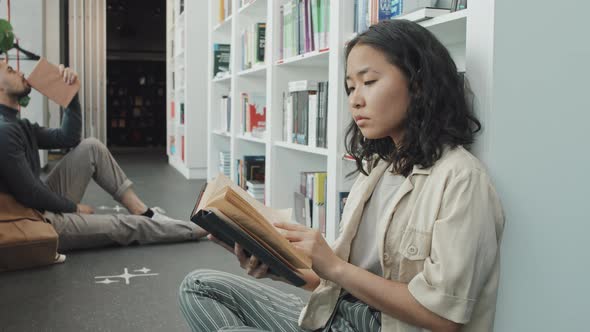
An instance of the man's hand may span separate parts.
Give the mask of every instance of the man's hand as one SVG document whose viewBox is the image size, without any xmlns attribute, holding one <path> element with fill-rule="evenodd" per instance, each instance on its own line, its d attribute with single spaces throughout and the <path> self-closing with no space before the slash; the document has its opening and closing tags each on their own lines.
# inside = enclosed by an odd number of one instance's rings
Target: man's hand
<svg viewBox="0 0 590 332">
<path fill-rule="evenodd" d="M 83 204 L 78 204 L 77 207 L 77 213 L 80 214 L 94 214 L 94 210 L 91 206 Z"/>
<path fill-rule="evenodd" d="M 64 81 L 70 85 L 74 84 L 76 81 L 78 76 L 76 72 L 72 69 L 68 67 L 67 68 L 62 64 L 58 65 L 60 76 L 62 76 Z"/>
</svg>

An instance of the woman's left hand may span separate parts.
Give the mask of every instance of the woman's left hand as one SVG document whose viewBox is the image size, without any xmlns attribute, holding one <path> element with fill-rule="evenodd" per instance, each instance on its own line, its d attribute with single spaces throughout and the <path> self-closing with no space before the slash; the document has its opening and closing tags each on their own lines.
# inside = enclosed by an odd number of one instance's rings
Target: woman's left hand
<svg viewBox="0 0 590 332">
<path fill-rule="evenodd" d="M 321 234 L 319 230 L 311 229 L 302 225 L 290 223 L 275 223 L 274 226 L 279 229 L 282 235 L 286 238 L 298 249 L 312 259 L 312 268 L 318 276 L 324 279 L 331 280 L 338 271 L 340 266 L 344 261 L 334 253 Z"/>
</svg>

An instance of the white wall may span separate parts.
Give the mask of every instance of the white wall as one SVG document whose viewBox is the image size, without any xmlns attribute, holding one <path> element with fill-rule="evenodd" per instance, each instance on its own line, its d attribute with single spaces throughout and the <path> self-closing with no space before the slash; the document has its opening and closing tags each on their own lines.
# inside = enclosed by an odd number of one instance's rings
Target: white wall
<svg viewBox="0 0 590 332">
<path fill-rule="evenodd" d="M 44 4 L 42 0 L 19 0 L 17 1 L 11 1 L 11 23 L 13 27 L 15 35 L 20 41 L 20 45 L 25 49 L 39 55 L 44 56 L 44 40 L 43 36 L 44 18 Z M 33 90 L 30 95 L 31 101 L 27 107 L 21 109 L 21 116 L 28 119 L 34 123 L 36 122 L 43 125 L 47 124 L 47 116 L 45 108 L 45 97 Z M 29 75 L 37 61 L 25 60 L 20 60 L 20 70 L 27 75 Z M 0 4 L 0 17 L 7 20 L 8 12 L 6 2 L 2 1 Z M 44 166 L 47 162 L 47 153 L 44 151 L 40 151 L 41 165 Z M 11 58 L 16 56 L 15 49 L 9 52 Z M 10 64 L 16 69 L 16 60 L 10 60 Z"/>
<path fill-rule="evenodd" d="M 59 64 L 60 62 L 60 48 L 61 44 L 60 35 L 60 0 L 45 0 L 45 6 L 44 15 L 45 19 L 44 26 L 45 50 L 45 56 L 50 63 Z M 45 98 L 48 120 L 47 118 L 48 127 L 59 127 L 61 124 L 60 113 L 60 109 L 59 105 Z"/>
<path fill-rule="evenodd" d="M 489 112 L 485 115 L 487 128 L 483 135 L 484 147 L 480 156 L 488 166 L 504 206 L 507 218 L 502 249 L 502 275 L 497 310 L 495 331 L 588 331 L 590 308 L 590 250 L 587 244 L 590 232 L 590 176 L 588 172 L 590 161 L 588 145 L 590 141 L 590 29 L 587 16 L 590 11 L 590 4 L 584 1 L 566 0 L 541 3 L 535 0 L 495 1 L 494 26 L 493 79 Z"/>
</svg>

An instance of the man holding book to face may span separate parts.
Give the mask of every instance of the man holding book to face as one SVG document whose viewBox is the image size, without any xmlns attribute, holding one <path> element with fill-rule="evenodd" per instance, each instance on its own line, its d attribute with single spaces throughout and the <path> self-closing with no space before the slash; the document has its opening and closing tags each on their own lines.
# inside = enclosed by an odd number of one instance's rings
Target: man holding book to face
<svg viewBox="0 0 590 332">
<path fill-rule="evenodd" d="M 79 84 L 77 75 L 72 69 L 53 65 L 42 59 L 33 71 L 28 80 L 5 61 L 0 61 L 0 160 L 0 194 L 12 196 L 18 203 L 42 212 L 47 222 L 51 223 L 59 235 L 59 250 L 95 247 L 116 244 L 121 245 L 194 240 L 206 234 L 202 229 L 190 222 L 175 220 L 147 207 L 131 188 L 132 183 L 123 172 L 106 147 L 94 137 L 81 140 L 82 113 L 77 94 Z M 29 95 L 32 87 L 65 107 L 61 128 L 46 128 L 18 117 L 19 102 Z M 95 215 L 93 207 L 80 203 L 91 178 L 129 211 L 129 215 Z M 39 177 L 41 172 L 38 149 L 56 149 L 72 148 L 52 170 L 44 182 Z"/>
</svg>

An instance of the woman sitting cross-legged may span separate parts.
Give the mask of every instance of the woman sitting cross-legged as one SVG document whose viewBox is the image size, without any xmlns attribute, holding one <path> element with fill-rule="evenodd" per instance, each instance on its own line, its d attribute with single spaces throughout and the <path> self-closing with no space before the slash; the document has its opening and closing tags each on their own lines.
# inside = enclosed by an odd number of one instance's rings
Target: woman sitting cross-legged
<svg viewBox="0 0 590 332">
<path fill-rule="evenodd" d="M 348 128 L 346 139 L 347 150 L 355 158 L 359 175 L 350 192 L 342 218 L 342 232 L 331 248 L 318 231 L 294 224 L 275 224 L 292 244 L 311 257 L 313 270 L 300 271 L 307 283 L 304 288 L 313 292 L 307 304 L 297 297 L 249 279 L 211 270 L 197 270 L 188 275 L 180 287 L 180 300 L 182 311 L 193 331 L 424 331 L 492 331 L 499 279 L 499 250 L 504 224 L 504 216 L 499 199 L 484 166 L 467 149 L 481 127 L 469 106 L 467 90 L 448 51 L 430 32 L 416 23 L 400 20 L 381 22 L 353 39 L 346 47 L 346 89 L 353 121 Z M 267 266 L 254 257 L 247 258 L 239 245 L 230 249 L 250 275 L 257 278 L 270 277 Z"/>
</svg>

